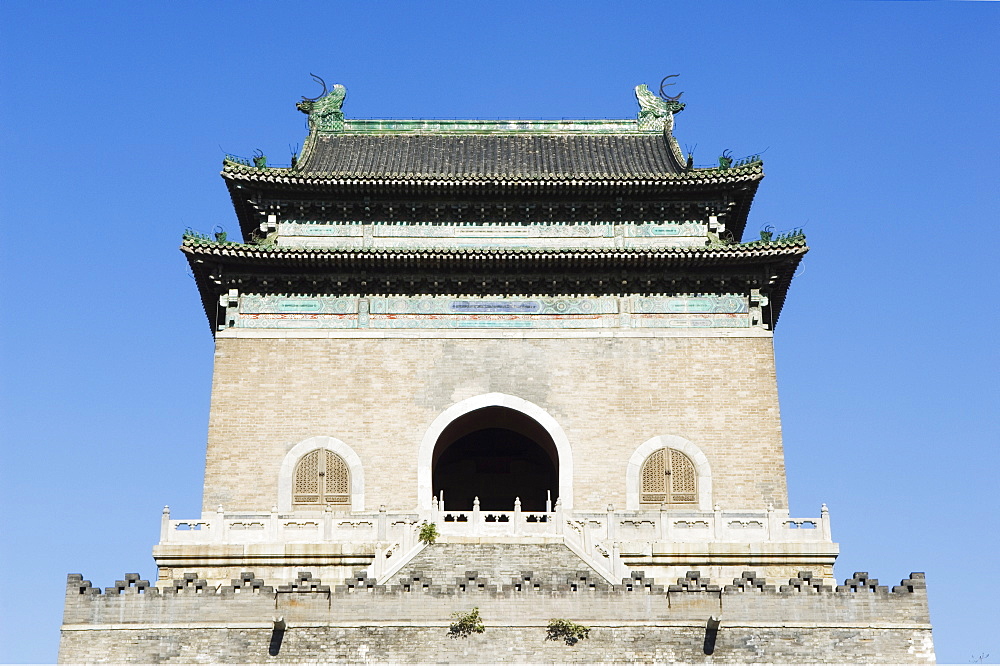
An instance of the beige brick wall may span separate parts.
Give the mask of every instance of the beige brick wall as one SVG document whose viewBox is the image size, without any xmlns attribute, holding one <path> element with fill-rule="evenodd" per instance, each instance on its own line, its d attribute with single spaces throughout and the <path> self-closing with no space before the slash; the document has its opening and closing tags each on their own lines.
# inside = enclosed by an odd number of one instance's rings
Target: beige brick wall
<svg viewBox="0 0 1000 666">
<path fill-rule="evenodd" d="M 714 486 L 713 501 L 725 509 L 787 507 L 787 498 L 772 345 L 770 337 L 419 338 L 408 338 L 219 338 L 217 346 L 204 495 L 204 509 L 265 511 L 278 503 L 277 476 L 285 453 L 298 442 L 315 435 L 335 436 L 353 448 L 364 465 L 366 509 L 412 510 L 417 504 L 417 450 L 426 430 L 442 411 L 460 400 L 495 391 L 528 400 L 546 410 L 564 430 L 574 454 L 576 510 L 603 510 L 610 503 L 625 508 L 625 468 L 635 448 L 656 435 L 680 435 L 700 447 L 711 464 Z"/>
</svg>

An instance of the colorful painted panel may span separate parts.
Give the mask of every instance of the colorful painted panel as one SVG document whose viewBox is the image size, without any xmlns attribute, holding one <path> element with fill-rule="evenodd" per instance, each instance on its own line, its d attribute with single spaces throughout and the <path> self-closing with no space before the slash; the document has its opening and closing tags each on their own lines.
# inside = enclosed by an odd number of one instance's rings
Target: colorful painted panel
<svg viewBox="0 0 1000 666">
<path fill-rule="evenodd" d="M 707 225 L 691 222 L 685 223 L 651 223 L 632 225 L 626 225 L 625 236 L 636 237 L 688 237 L 692 236 L 703 237 L 707 236 Z"/>
<path fill-rule="evenodd" d="M 346 222 L 330 223 L 299 221 L 287 221 L 278 224 L 279 237 L 364 237 L 365 226 L 370 227 L 372 237 L 432 238 L 611 238 L 617 235 L 638 238 L 683 237 L 706 237 L 707 226 L 697 222 L 599 223 L 579 223 L 471 224 L 457 222 L 445 223 L 382 223 Z"/>
<path fill-rule="evenodd" d="M 302 297 L 246 294 L 239 297 L 238 311 L 229 315 L 237 328 L 388 329 L 532 328 L 545 329 L 640 328 L 750 328 L 747 297 L 736 295 L 710 296 L 635 297 L 632 301 L 632 313 L 620 311 L 618 297 L 547 298 L 417 297 L 371 297 L 366 304 L 359 297 Z"/>
<path fill-rule="evenodd" d="M 235 326 L 241 328 L 358 328 L 357 317 L 360 299 L 356 297 L 328 298 L 298 298 L 270 295 L 266 296 L 249 294 L 240 296 L 238 312 L 235 318 Z"/>
<path fill-rule="evenodd" d="M 681 314 L 690 313 L 711 314 L 715 313 L 726 314 L 739 314 L 748 312 L 748 300 L 746 296 L 728 295 L 724 296 L 711 296 L 639 297 L 634 299 L 633 312 L 638 313 L 661 314 Z"/>
<path fill-rule="evenodd" d="M 370 302 L 370 313 L 375 314 L 507 314 L 534 315 L 578 315 L 613 314 L 618 312 L 618 299 L 614 297 L 576 298 L 500 299 L 436 297 L 414 298 L 389 298 L 373 297 Z"/>
<path fill-rule="evenodd" d="M 730 314 L 698 315 L 694 314 L 679 314 L 675 315 L 632 315 L 632 326 L 639 328 L 750 328 L 750 315 Z"/>
<path fill-rule="evenodd" d="M 373 236 L 378 237 L 465 238 L 566 238 L 601 237 L 613 235 L 613 226 L 604 224 L 529 224 L 525 225 L 479 224 L 455 224 L 383 224 L 373 226 Z"/>
<path fill-rule="evenodd" d="M 363 223 L 341 224 L 322 223 L 318 224 L 298 223 L 291 222 L 289 223 L 279 223 L 278 228 L 279 236 L 345 236 L 358 237 L 363 236 Z"/>
<path fill-rule="evenodd" d="M 251 295 L 240 296 L 239 307 L 239 314 L 258 313 L 280 314 L 293 313 L 340 314 L 357 313 L 360 299 L 356 297 L 324 298 L 295 298 L 283 296 L 273 296 Z"/>
<path fill-rule="evenodd" d="M 278 328 L 282 329 L 293 328 L 322 329 L 349 329 L 358 328 L 358 318 L 356 313 L 344 314 L 295 314 L 257 313 L 255 314 L 238 314 L 235 320 L 235 326 L 239 328 Z"/>
<path fill-rule="evenodd" d="M 369 327 L 379 329 L 428 328 L 437 329 L 486 328 L 572 329 L 613 327 L 618 323 L 617 315 L 562 316 L 478 315 L 453 316 L 443 315 L 422 315 L 390 314 L 378 315 L 372 314 L 369 320 Z"/>
</svg>

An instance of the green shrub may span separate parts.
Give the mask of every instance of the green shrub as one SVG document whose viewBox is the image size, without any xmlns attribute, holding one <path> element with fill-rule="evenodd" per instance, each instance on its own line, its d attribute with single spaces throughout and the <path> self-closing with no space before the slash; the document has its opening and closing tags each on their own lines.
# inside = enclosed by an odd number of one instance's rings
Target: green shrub
<svg viewBox="0 0 1000 666">
<path fill-rule="evenodd" d="M 568 645 L 575 645 L 579 640 L 588 638 L 589 634 L 590 628 L 565 619 L 551 619 L 547 627 L 547 633 L 546 640 L 562 640 Z"/>
<path fill-rule="evenodd" d="M 438 532 L 434 523 L 425 523 L 421 526 L 418 539 L 427 544 L 434 544 L 438 536 Z"/>
<path fill-rule="evenodd" d="M 472 610 L 466 613 L 456 612 L 452 614 L 453 622 L 450 626 L 449 631 L 450 638 L 466 638 L 475 633 L 479 634 L 484 633 L 485 628 L 480 617 L 478 607 L 474 607 Z"/>
</svg>

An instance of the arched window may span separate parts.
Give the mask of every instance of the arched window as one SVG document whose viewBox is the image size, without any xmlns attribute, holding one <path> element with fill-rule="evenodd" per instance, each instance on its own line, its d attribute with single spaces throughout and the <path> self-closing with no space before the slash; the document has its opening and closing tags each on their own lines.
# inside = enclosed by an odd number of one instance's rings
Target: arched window
<svg viewBox="0 0 1000 666">
<path fill-rule="evenodd" d="M 326 449 L 316 449 L 304 455 L 297 464 L 294 473 L 293 504 L 297 506 L 351 505 L 351 488 L 349 467 L 338 454 Z"/>
<path fill-rule="evenodd" d="M 640 504 L 698 504 L 697 476 L 694 464 L 685 454 L 678 450 L 670 448 L 662 448 L 655 451 L 647 457 L 642 467 L 640 478 Z"/>
</svg>

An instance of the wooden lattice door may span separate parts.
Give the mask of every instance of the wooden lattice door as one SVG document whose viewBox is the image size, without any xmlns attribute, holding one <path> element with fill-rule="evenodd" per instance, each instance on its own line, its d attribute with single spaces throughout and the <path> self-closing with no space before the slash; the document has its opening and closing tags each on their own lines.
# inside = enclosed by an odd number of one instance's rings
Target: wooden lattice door
<svg viewBox="0 0 1000 666">
<path fill-rule="evenodd" d="M 346 463 L 339 455 L 324 449 L 317 449 L 302 457 L 296 467 L 294 478 L 293 501 L 294 505 L 350 505 L 350 474 Z"/>
<path fill-rule="evenodd" d="M 697 504 L 697 478 L 693 464 L 685 454 L 675 449 L 664 448 L 656 451 L 647 458 L 642 468 L 641 477 L 640 502 L 647 504 Z"/>
</svg>

